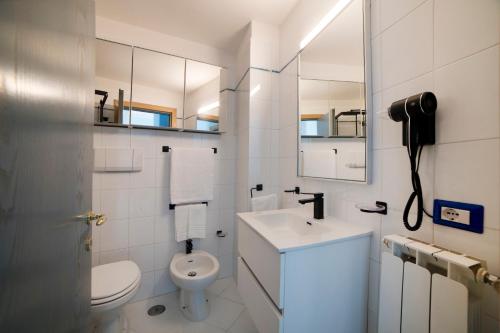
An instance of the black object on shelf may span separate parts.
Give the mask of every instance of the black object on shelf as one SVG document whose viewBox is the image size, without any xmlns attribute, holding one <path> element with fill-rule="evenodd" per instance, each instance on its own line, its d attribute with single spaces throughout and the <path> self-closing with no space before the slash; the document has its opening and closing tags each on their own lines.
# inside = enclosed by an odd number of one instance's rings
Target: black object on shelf
<svg viewBox="0 0 500 333">
<path fill-rule="evenodd" d="M 169 204 L 169 208 L 170 210 L 174 210 L 177 205 L 178 204 Z M 208 206 L 208 202 L 206 201 L 204 202 L 200 202 L 200 204 L 204 204 Z M 179 204 L 179 206 L 193 204 L 197 204 L 195 203 L 191 203 L 187 204 Z"/>
<path fill-rule="evenodd" d="M 169 151 L 173 149 L 169 146 L 162 146 L 162 152 L 171 152 Z M 214 154 L 217 154 L 218 150 L 218 149 L 214 147 L 210 148 L 213 150 Z"/>
<path fill-rule="evenodd" d="M 288 190 L 284 190 L 285 193 L 291 193 L 300 194 L 300 187 L 297 187 L 297 185 L 294 189 Z"/>
<path fill-rule="evenodd" d="M 104 119 L 104 116 L 103 112 L 105 103 L 108 97 L 108 93 L 107 91 L 99 90 L 96 89 L 95 92 L 96 95 L 103 96 L 101 100 L 99 102 L 99 120 L 101 123 Z"/>
<path fill-rule="evenodd" d="M 377 201 L 376 200 L 375 207 L 364 205 L 356 205 L 356 206 L 361 212 L 370 213 L 375 213 L 383 215 L 387 215 L 387 202 Z"/>
<path fill-rule="evenodd" d="M 263 184 L 257 184 L 256 186 L 250 189 L 251 197 L 252 199 L 253 197 L 253 190 L 260 191 L 264 190 L 263 189 Z"/>
</svg>

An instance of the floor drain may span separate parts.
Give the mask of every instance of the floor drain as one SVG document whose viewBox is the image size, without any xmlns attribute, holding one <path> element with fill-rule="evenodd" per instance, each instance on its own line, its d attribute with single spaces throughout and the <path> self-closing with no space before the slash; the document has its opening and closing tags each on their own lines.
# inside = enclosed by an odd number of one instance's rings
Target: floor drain
<svg viewBox="0 0 500 333">
<path fill-rule="evenodd" d="M 190 271 L 187 275 L 190 277 L 193 277 L 197 275 L 198 274 L 194 271 Z"/>
<path fill-rule="evenodd" d="M 165 307 L 164 305 L 155 305 L 151 307 L 150 307 L 147 312 L 149 316 L 155 316 L 160 314 L 164 312 L 166 308 Z"/>
</svg>

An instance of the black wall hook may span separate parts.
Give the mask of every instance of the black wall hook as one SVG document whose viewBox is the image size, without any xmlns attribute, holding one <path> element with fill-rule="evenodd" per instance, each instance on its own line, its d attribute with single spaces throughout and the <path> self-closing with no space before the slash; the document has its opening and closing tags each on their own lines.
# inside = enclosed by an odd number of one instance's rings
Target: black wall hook
<svg viewBox="0 0 500 333">
<path fill-rule="evenodd" d="M 162 146 L 162 152 L 168 152 L 166 153 L 171 152 L 169 151 L 173 149 L 169 146 Z M 212 147 L 211 149 L 213 150 L 214 154 L 217 154 L 218 150 L 216 147 Z"/>
<path fill-rule="evenodd" d="M 254 187 L 250 189 L 251 197 L 252 199 L 253 197 L 253 190 L 260 191 L 264 190 L 263 189 L 263 184 L 257 184 L 256 187 Z"/>
</svg>

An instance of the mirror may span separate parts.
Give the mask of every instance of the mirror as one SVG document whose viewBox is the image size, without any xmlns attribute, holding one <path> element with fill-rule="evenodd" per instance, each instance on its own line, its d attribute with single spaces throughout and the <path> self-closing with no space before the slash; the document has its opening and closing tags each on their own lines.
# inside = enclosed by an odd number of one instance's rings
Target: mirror
<svg viewBox="0 0 500 333">
<path fill-rule="evenodd" d="M 122 110 L 129 107 L 130 96 L 132 61 L 132 47 L 118 43 L 97 39 L 96 42 L 95 81 L 95 110 L 94 119 L 96 123 L 125 124 L 129 124 L 129 116 L 123 116 Z"/>
<path fill-rule="evenodd" d="M 367 182 L 367 143 L 367 119 L 365 74 L 364 25 L 363 0 L 353 0 L 323 31 L 302 50 L 299 57 L 299 120 L 298 175 L 305 177 L 324 178 L 360 182 Z"/>
<path fill-rule="evenodd" d="M 170 128 L 183 128 L 183 122 L 184 87 L 185 59 L 153 51 L 135 47 L 133 60 L 132 101 L 129 107 L 124 107 L 123 113 L 123 117 L 130 117 L 130 124 L 140 126 Z"/>
<path fill-rule="evenodd" d="M 186 77 L 185 100 L 184 125 L 185 129 L 209 131 L 220 131 L 220 102 L 221 80 L 221 68 L 216 66 L 190 60 L 186 60 Z"/>
</svg>

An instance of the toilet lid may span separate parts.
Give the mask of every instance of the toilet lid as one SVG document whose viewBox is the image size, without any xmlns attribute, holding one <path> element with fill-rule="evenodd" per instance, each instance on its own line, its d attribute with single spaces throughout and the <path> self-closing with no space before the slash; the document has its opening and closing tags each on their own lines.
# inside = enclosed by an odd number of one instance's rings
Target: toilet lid
<svg viewBox="0 0 500 333">
<path fill-rule="evenodd" d="M 119 262 L 96 266 L 92 268 L 91 285 L 91 296 L 92 300 L 107 298 L 122 292 L 134 284 L 140 278 L 140 271 L 137 265 L 131 261 L 121 261 Z"/>
</svg>

